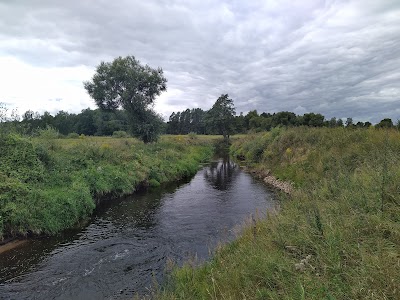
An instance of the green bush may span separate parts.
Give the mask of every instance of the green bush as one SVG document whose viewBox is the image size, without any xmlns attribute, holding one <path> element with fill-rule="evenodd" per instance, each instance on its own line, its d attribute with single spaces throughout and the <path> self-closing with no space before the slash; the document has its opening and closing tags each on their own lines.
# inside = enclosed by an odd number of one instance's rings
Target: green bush
<svg viewBox="0 0 400 300">
<path fill-rule="evenodd" d="M 115 138 L 125 138 L 129 137 L 129 134 L 127 132 L 123 131 L 114 131 L 112 136 Z"/>
<path fill-rule="evenodd" d="M 9 135 L 0 140 L 0 151 L 1 155 L 0 164 L 0 172 L 11 178 L 15 178 L 24 182 L 33 182 L 42 180 L 44 175 L 44 166 L 38 158 L 33 144 L 27 139 L 22 138 L 16 135 Z"/>
<path fill-rule="evenodd" d="M 74 132 L 70 133 L 67 135 L 67 139 L 68 138 L 74 139 L 79 138 L 79 134 Z"/>
<path fill-rule="evenodd" d="M 48 140 L 52 139 L 56 139 L 60 138 L 60 134 L 57 129 L 54 128 L 50 126 L 48 126 L 44 129 L 37 129 L 34 133 L 34 135 L 42 139 L 46 139 Z"/>
</svg>

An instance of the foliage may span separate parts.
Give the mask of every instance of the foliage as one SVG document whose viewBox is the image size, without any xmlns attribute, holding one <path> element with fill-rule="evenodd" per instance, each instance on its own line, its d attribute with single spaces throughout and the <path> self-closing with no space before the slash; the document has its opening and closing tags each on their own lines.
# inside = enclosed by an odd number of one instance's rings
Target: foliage
<svg viewBox="0 0 400 300">
<path fill-rule="evenodd" d="M 44 176 L 44 167 L 37 157 L 34 147 L 30 141 L 15 135 L 9 135 L 0 139 L 0 151 L 1 155 L 0 166 L 0 173 L 5 176 L 19 180 L 22 182 L 40 181 Z"/>
<path fill-rule="evenodd" d="M 79 138 L 79 134 L 74 132 L 72 132 L 68 134 L 67 137 L 68 138 L 74 139 Z"/>
<path fill-rule="evenodd" d="M 118 138 L 125 138 L 129 137 L 128 133 L 125 131 L 114 131 L 113 133 L 113 137 Z"/>
<path fill-rule="evenodd" d="M 10 135 L 0 141 L 0 153 L 2 153 L 0 161 L 0 240 L 5 237 L 33 234 L 52 234 L 73 226 L 77 222 L 91 213 L 101 197 L 106 194 L 114 196 L 132 193 L 139 186 L 156 186 L 192 175 L 197 171 L 199 163 L 210 158 L 213 152 L 212 141 L 202 139 L 190 139 L 186 137 L 175 137 L 163 138 L 160 142 L 146 145 L 134 138 L 114 138 L 88 137 L 76 139 L 46 139 L 41 135 L 32 139 L 23 138 L 16 135 Z"/>
<path fill-rule="evenodd" d="M 324 124 L 324 116 L 320 114 L 311 113 L 307 113 L 303 115 L 302 121 L 300 125 L 304 125 L 314 127 L 322 127 Z"/>
<path fill-rule="evenodd" d="M 18 118 L 6 118 L 4 123 L 0 127 L 0 131 L 15 132 L 21 134 L 34 135 L 40 129 L 45 129 L 50 126 L 64 135 L 75 133 L 91 136 L 112 136 L 115 131 L 129 131 L 129 127 L 128 123 L 129 117 L 125 110 L 117 110 L 113 111 L 96 109 L 92 110 L 88 108 L 83 110 L 78 114 L 68 114 L 60 110 L 54 117 L 45 111 L 42 115 L 36 112 L 28 111 L 24 113 L 22 121 L 17 121 Z M 328 127 L 332 128 L 343 127 L 343 123 L 342 119 L 332 118 L 326 121 L 321 114 L 307 113 L 301 116 L 293 113 L 284 111 L 271 114 L 263 112 L 259 115 L 256 110 L 248 112 L 245 116 L 241 113 L 233 119 L 233 133 L 240 133 L 269 131 L 276 127 L 298 127 L 302 126 L 317 127 Z M 159 117 L 154 116 L 158 121 L 156 130 L 170 134 L 187 134 L 191 132 L 198 134 L 218 134 L 218 130 L 211 124 L 206 124 L 206 118 L 207 112 L 199 108 L 194 108 L 171 114 L 168 122 L 164 123 Z M 368 128 L 373 125 L 369 122 L 363 122 L 359 121 L 355 124 L 351 124 L 348 128 Z M 381 126 L 379 122 L 376 127 L 382 128 L 392 127 L 384 121 Z M 399 129 L 400 127 L 397 123 L 395 128 Z"/>
<path fill-rule="evenodd" d="M 60 138 L 60 134 L 58 130 L 53 127 L 47 125 L 45 129 L 37 129 L 34 133 L 34 135 L 46 140 L 55 139 L 56 139 Z"/>
<path fill-rule="evenodd" d="M 233 133 L 233 126 L 234 122 L 235 110 L 233 100 L 229 98 L 228 94 L 222 94 L 216 101 L 211 109 L 207 113 L 206 117 L 206 121 L 210 127 L 217 131 L 218 133 L 223 135 L 224 140 L 228 140 L 230 135 Z"/>
<path fill-rule="evenodd" d="M 203 134 L 207 133 L 206 129 L 205 118 L 206 112 L 199 108 L 196 108 L 191 110 L 187 109 L 184 111 L 175 113 L 175 112 L 172 113 L 169 119 L 167 130 L 167 133 L 172 134 L 187 134 L 193 132 L 199 134 Z"/>
<path fill-rule="evenodd" d="M 326 121 L 323 115 L 316 113 L 306 113 L 303 115 L 297 115 L 293 112 L 283 111 L 271 114 L 264 112 L 260 114 L 255 110 L 253 110 L 244 115 L 241 112 L 238 116 L 234 116 L 230 128 L 232 133 L 241 133 L 269 131 L 277 127 L 298 127 L 302 126 L 317 127 L 328 127 L 332 128 L 339 127 L 343 127 L 343 123 L 342 119 L 332 118 Z M 199 108 L 191 109 L 187 109 L 181 112 L 172 113 L 167 124 L 167 128 L 166 132 L 170 134 L 187 134 L 190 132 L 194 132 L 198 134 L 220 134 L 220 127 L 215 123 L 211 121 L 216 118 L 210 118 L 210 111 L 206 112 Z M 356 126 L 362 128 L 367 128 L 372 125 L 370 122 L 358 122 Z M 349 128 L 353 128 L 352 124 Z"/>
<path fill-rule="evenodd" d="M 219 249 L 212 260 L 199 267 L 189 264 L 173 270 L 170 281 L 157 296 L 163 299 L 400 299 L 398 285 L 400 242 L 400 150 L 400 133 L 392 129 L 383 134 L 382 130 L 369 129 L 321 128 L 301 128 L 281 129 L 268 133 L 252 135 L 234 141 L 231 150 L 233 155 L 244 157 L 256 174 L 266 174 L 269 170 L 278 178 L 293 182 L 296 188 L 291 196 L 281 195 L 280 210 L 275 214 L 270 214 L 266 220 L 252 220 L 245 228 L 239 239 Z M 384 210 L 380 200 L 384 197 Z"/>
<path fill-rule="evenodd" d="M 147 65 L 143 66 L 134 56 L 128 56 L 124 58 L 118 57 L 112 62 L 101 62 L 97 68 L 92 80 L 84 83 L 84 87 L 100 108 L 104 110 L 115 110 L 122 108 L 128 113 L 132 132 L 137 137 L 141 139 L 145 142 L 151 142 L 156 140 L 159 133 L 159 117 L 152 111 L 151 107 L 154 103 L 156 97 L 166 90 L 166 79 L 161 68 L 153 69 Z"/>
<path fill-rule="evenodd" d="M 353 119 L 350 117 L 349 116 L 346 120 L 346 127 L 351 127 L 353 124 Z"/>
<path fill-rule="evenodd" d="M 386 118 L 382 120 L 375 126 L 378 128 L 390 128 L 394 127 L 393 122 L 390 118 Z"/>
</svg>

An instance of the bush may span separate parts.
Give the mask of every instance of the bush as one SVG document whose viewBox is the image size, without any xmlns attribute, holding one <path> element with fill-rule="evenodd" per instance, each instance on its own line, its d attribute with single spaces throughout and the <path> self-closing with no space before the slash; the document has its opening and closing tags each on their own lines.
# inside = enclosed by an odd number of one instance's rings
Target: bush
<svg viewBox="0 0 400 300">
<path fill-rule="evenodd" d="M 67 139 L 68 138 L 74 139 L 79 138 L 79 134 L 78 134 L 74 132 L 70 133 L 67 135 Z"/>
<path fill-rule="evenodd" d="M 34 132 L 34 136 L 36 136 L 43 139 L 56 139 L 60 138 L 60 134 L 57 129 L 54 128 L 48 125 L 45 129 L 38 129 Z"/>
<path fill-rule="evenodd" d="M 39 160 L 32 142 L 27 139 L 14 135 L 9 135 L 1 140 L 0 145 L 1 160 L 0 161 L 0 172 L 11 178 L 15 178 L 24 182 L 34 182 L 43 179 L 45 169 L 40 160 Z"/>
<path fill-rule="evenodd" d="M 114 131 L 112 136 L 115 138 L 125 138 L 129 137 L 129 134 L 127 132 L 123 131 Z"/>
</svg>

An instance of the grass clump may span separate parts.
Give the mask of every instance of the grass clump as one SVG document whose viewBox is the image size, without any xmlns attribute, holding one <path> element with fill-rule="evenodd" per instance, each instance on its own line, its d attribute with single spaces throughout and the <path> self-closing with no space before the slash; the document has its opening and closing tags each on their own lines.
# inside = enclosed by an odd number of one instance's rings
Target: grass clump
<svg viewBox="0 0 400 300">
<path fill-rule="evenodd" d="M 194 174 L 197 170 L 200 162 L 208 160 L 213 152 L 212 142 L 205 140 L 198 141 L 188 138 L 165 137 L 160 142 L 147 145 L 133 138 L 89 137 L 65 139 L 57 139 L 54 131 L 50 128 L 40 133 L 38 137 L 31 139 L 9 134 L 0 138 L 0 240 L 6 237 L 23 236 L 30 234 L 53 234 L 73 226 L 81 219 L 91 214 L 102 195 L 118 196 L 131 193 L 139 186 L 150 186 L 155 187 L 167 182 L 175 181 Z"/>
<path fill-rule="evenodd" d="M 400 133 L 395 130 L 362 129 L 358 130 L 317 128 L 296 128 L 292 129 L 278 129 L 273 132 L 251 135 L 234 141 L 231 150 L 232 154 L 242 159 L 260 174 L 269 170 L 281 180 L 291 181 L 296 187 L 292 195 L 281 195 L 281 210 L 264 220 L 258 220 L 245 228 L 240 237 L 234 242 L 221 248 L 210 262 L 198 267 L 188 264 L 180 268 L 174 268 L 169 282 L 157 297 L 163 299 L 399 299 L 400 247 Z"/>
</svg>

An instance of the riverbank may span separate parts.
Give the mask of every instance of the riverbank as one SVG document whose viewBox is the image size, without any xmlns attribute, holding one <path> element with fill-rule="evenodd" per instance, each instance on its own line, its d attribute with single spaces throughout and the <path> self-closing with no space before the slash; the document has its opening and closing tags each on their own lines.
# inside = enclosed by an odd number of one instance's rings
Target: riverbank
<svg viewBox="0 0 400 300">
<path fill-rule="evenodd" d="M 365 130 L 296 128 L 286 130 L 277 128 L 271 132 L 253 135 L 234 141 L 231 150 L 232 155 L 244 159 L 249 168 L 261 174 L 269 170 L 278 180 L 292 182 L 294 188 L 290 195 L 280 192 L 281 208 L 279 214 L 270 215 L 266 220 L 254 220 L 237 240 L 221 248 L 211 261 L 199 267 L 188 265 L 173 270 L 170 281 L 156 297 L 163 299 L 394 299 L 400 298 L 398 275 L 400 271 L 400 163 L 400 135 L 399 131 Z"/>
<path fill-rule="evenodd" d="M 29 235 L 54 234 L 62 230 L 73 227 L 78 221 L 90 215 L 100 200 L 133 193 L 136 189 L 146 187 L 155 187 L 167 182 L 174 181 L 193 175 L 198 169 L 201 162 L 208 161 L 213 153 L 213 142 L 208 139 L 193 137 L 174 136 L 164 137 L 157 143 L 145 144 L 133 138 L 82 137 L 75 139 L 56 139 L 45 137 L 29 139 L 14 135 L 3 136 L 0 142 L 0 152 L 2 156 L 0 164 L 0 240 L 15 237 L 25 237 Z"/>
</svg>

